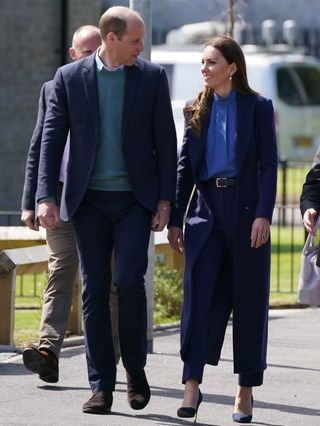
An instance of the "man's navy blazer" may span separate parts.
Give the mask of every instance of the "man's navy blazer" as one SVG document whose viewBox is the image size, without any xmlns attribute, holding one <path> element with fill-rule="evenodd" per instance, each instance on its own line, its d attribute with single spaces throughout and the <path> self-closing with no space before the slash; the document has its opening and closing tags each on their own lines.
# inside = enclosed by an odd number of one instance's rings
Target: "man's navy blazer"
<svg viewBox="0 0 320 426">
<path fill-rule="evenodd" d="M 73 216 L 85 194 L 93 168 L 99 141 L 99 116 L 95 53 L 86 58 L 59 68 L 56 73 L 49 99 L 42 137 L 37 194 L 37 200 L 49 196 L 55 196 L 64 146 L 70 128 L 70 154 L 61 202 L 60 213 L 62 220 L 68 220 Z M 164 69 L 160 66 L 138 58 L 136 64 L 125 68 L 125 84 L 122 123 L 122 147 L 124 160 L 130 184 L 137 200 L 149 210 L 155 213 L 159 199 L 174 202 L 176 177 L 177 153 L 175 128 L 173 118 L 167 78 Z"/>
<path fill-rule="evenodd" d="M 40 94 L 37 118 L 36 124 L 33 132 L 27 157 L 26 166 L 25 178 L 22 199 L 21 208 L 25 210 L 35 210 L 35 201 L 37 187 L 38 173 L 39 161 L 42 135 L 46 111 L 47 103 L 52 85 L 52 80 L 43 84 Z"/>
</svg>

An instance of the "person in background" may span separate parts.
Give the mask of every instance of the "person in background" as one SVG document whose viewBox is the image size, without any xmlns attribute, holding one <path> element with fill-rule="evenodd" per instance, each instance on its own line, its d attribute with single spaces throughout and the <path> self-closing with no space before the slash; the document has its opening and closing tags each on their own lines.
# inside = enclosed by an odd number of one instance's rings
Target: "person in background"
<svg viewBox="0 0 320 426">
<path fill-rule="evenodd" d="M 83 305 L 85 344 L 89 381 L 93 395 L 83 406 L 83 413 L 108 414 L 111 410 L 116 377 L 116 371 L 107 298 L 111 282 L 111 258 L 114 249 L 115 257 L 114 281 L 117 288 L 119 312 L 119 335 L 122 362 L 126 371 L 128 401 L 131 409 L 142 410 L 150 401 L 150 389 L 145 372 L 147 349 L 147 316 L 144 277 L 148 262 L 147 254 L 151 229 L 160 232 L 168 223 L 171 203 L 174 199 L 176 179 L 176 136 L 166 73 L 163 67 L 138 58 L 143 49 L 144 23 L 138 13 L 126 7 L 116 6 L 108 9 L 99 20 L 102 44 L 96 53 L 82 60 L 59 68 L 55 76 L 47 110 L 42 139 L 37 195 L 40 222 L 46 229 L 52 229 L 59 219 L 55 195 L 60 163 L 69 127 L 70 131 L 70 151 L 68 169 L 61 200 L 60 215 L 63 220 L 73 219 L 84 282 Z"/>
<path fill-rule="evenodd" d="M 202 397 L 199 387 L 203 379 L 204 364 L 218 365 L 227 324 L 232 311 L 233 333 L 234 373 L 238 373 L 238 384 L 233 415 L 233 420 L 240 423 L 251 422 L 253 405 L 252 388 L 261 385 L 266 364 L 270 270 L 270 228 L 276 193 L 277 165 L 277 153 L 272 102 L 258 95 L 248 85 L 245 60 L 242 50 L 234 40 L 228 37 L 219 37 L 209 40 L 203 49 L 201 70 L 204 80 L 204 87 L 201 93 L 185 107 L 185 131 L 178 169 L 176 199 L 171 211 L 168 235 L 171 248 L 185 254 L 184 297 L 181 321 L 181 357 L 184 363 L 182 379 L 185 389 L 183 402 L 177 413 L 179 417 L 196 417 Z M 183 230 L 184 218 L 188 204 L 188 209 Z"/>
<path fill-rule="evenodd" d="M 302 216 L 303 223 L 305 228 L 308 233 L 315 235 L 315 231 L 314 227 L 319 214 L 320 208 L 320 163 L 317 156 L 319 150 L 318 150 L 313 163 L 313 167 L 309 171 L 306 176 L 305 182 L 304 182 L 300 199 L 300 208 Z M 318 267 L 320 264 L 320 258 L 318 254 L 317 265 Z"/>
<path fill-rule="evenodd" d="M 78 279 L 78 271 L 79 265 L 73 225 L 71 220 L 65 222 L 60 220 L 55 227 L 46 231 L 46 241 L 49 254 L 49 260 L 48 264 L 49 276 L 45 290 L 41 320 L 39 341 L 38 348 L 28 347 L 23 352 L 23 361 L 26 368 L 31 371 L 38 374 L 40 379 L 53 384 L 59 380 L 59 357 L 68 322 L 72 300 L 72 294 L 75 283 Z M 38 231 L 39 227 L 35 211 L 35 200 L 37 184 L 40 149 L 44 122 L 49 94 L 52 86 L 52 80 L 43 84 L 40 95 L 37 122 L 31 140 L 26 165 L 26 169 L 22 200 L 22 210 L 21 219 L 23 223 L 33 230 Z M 92 25 L 85 25 L 78 28 L 73 35 L 72 46 L 69 50 L 70 57 L 75 61 L 83 58 L 93 53 L 101 44 L 101 38 L 99 28 Z M 117 326 L 117 297 L 114 291 L 110 298 L 114 340 L 114 346 L 116 353 L 116 360 L 120 359 Z M 57 199 L 60 200 L 68 159 L 68 143 L 67 143 L 62 162 L 57 190 Z"/>
<path fill-rule="evenodd" d="M 317 150 L 313 160 L 312 167 L 307 174 L 305 181 L 303 185 L 302 192 L 300 198 L 300 208 L 302 216 L 303 223 L 307 232 L 315 235 L 315 230 L 313 229 L 320 210 L 320 145 Z M 318 267 L 320 264 L 320 256 L 317 261 Z"/>
</svg>

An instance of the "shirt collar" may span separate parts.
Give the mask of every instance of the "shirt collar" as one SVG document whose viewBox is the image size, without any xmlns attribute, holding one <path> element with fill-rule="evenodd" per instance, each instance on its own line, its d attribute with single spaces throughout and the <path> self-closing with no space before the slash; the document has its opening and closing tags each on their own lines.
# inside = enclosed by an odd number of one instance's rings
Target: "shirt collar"
<svg viewBox="0 0 320 426">
<path fill-rule="evenodd" d="M 124 66 L 123 64 L 116 67 L 109 67 L 104 64 L 99 56 L 99 49 L 97 49 L 95 57 L 96 65 L 99 71 L 105 70 L 111 72 L 120 71 L 118 70 L 123 70 Z"/>
<path fill-rule="evenodd" d="M 225 97 L 222 97 L 214 93 L 214 101 L 221 105 L 228 105 L 233 102 L 236 98 L 236 92 L 237 91 L 233 90 L 229 93 L 229 95 Z"/>
</svg>

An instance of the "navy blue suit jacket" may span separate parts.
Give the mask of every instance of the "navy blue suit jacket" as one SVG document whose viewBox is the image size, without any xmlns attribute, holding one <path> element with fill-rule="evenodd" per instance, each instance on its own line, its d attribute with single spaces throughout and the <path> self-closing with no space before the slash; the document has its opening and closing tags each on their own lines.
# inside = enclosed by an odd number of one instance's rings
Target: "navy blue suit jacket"
<svg viewBox="0 0 320 426">
<path fill-rule="evenodd" d="M 49 100 L 42 138 L 37 193 L 37 199 L 55 195 L 64 147 L 70 128 L 70 154 L 65 182 L 62 195 L 60 213 L 62 220 L 69 220 L 77 209 L 87 189 L 94 163 L 99 141 L 99 117 L 95 54 L 57 69 Z M 176 174 L 176 135 L 171 106 L 167 77 L 162 67 L 139 58 L 134 66 L 125 67 L 125 80 L 124 103 L 122 118 L 122 149 L 129 180 L 137 200 L 149 210 L 155 213 L 159 199 L 174 201 Z"/>
<path fill-rule="evenodd" d="M 25 178 L 22 199 L 21 208 L 25 210 L 35 210 L 35 200 L 37 187 L 38 173 L 39 161 L 42 135 L 49 94 L 52 86 L 52 81 L 45 82 L 41 89 L 39 100 L 38 112 L 36 124 L 33 132 L 27 157 L 26 166 Z"/>
</svg>

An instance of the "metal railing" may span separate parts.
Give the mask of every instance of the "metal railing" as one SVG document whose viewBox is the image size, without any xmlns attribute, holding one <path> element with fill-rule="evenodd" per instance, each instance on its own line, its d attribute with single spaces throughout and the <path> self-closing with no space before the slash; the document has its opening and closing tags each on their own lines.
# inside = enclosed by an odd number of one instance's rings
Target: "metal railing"
<svg viewBox="0 0 320 426">
<path fill-rule="evenodd" d="M 274 219 L 271 231 L 271 246 L 272 250 L 271 267 L 271 291 L 281 293 L 292 293 L 297 291 L 298 274 L 300 265 L 300 261 L 301 251 L 304 244 L 305 236 L 305 232 L 302 224 L 299 206 L 293 204 L 284 206 L 277 203 L 274 212 Z M 285 216 L 285 225 L 282 221 Z"/>
<path fill-rule="evenodd" d="M 273 220 L 271 235 L 272 251 L 271 274 L 271 291 L 281 293 L 293 293 L 297 291 L 298 274 L 300 266 L 300 260 L 301 252 L 305 239 L 305 233 L 302 221 L 299 204 L 302 188 L 306 175 L 312 166 L 311 162 L 306 163 L 300 162 L 289 162 L 284 159 L 279 160 L 277 197 Z"/>
<path fill-rule="evenodd" d="M 21 226 L 21 211 L 1 211 L 0 209 L 0 226 Z"/>
<path fill-rule="evenodd" d="M 281 293 L 296 292 L 297 288 L 297 280 L 300 263 L 300 256 L 305 238 L 305 232 L 302 223 L 299 207 L 299 201 L 302 188 L 307 173 L 311 167 L 311 163 L 291 162 L 281 159 L 279 162 L 277 198 L 271 234 L 272 252 L 271 275 L 271 291 Z M 15 211 L 0 211 L 0 225 L 5 226 L 21 225 L 20 218 L 21 212 Z M 18 284 L 18 295 L 25 296 L 23 278 Z M 33 296 L 39 295 L 39 287 L 37 284 L 37 277 L 34 278 Z"/>
</svg>

